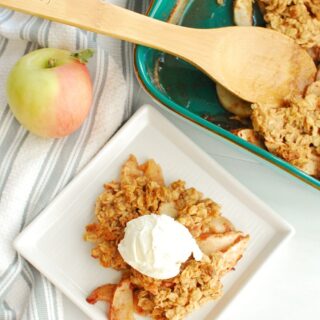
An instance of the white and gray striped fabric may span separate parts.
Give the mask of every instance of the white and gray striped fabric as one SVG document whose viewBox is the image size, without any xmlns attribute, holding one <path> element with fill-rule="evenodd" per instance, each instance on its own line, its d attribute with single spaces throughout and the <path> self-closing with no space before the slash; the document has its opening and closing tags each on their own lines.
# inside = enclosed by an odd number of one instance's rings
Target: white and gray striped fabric
<svg viewBox="0 0 320 320">
<path fill-rule="evenodd" d="M 0 8 L 0 320 L 25 319 L 52 320 L 63 319 L 63 309 L 61 293 L 36 270 L 16 253 L 11 244 L 20 231 L 38 215 L 41 211 L 75 175 L 99 150 L 112 135 L 132 113 L 134 85 L 132 45 L 81 30 Z M 90 47 L 95 49 L 95 55 L 88 64 L 94 85 L 94 102 L 89 116 L 80 129 L 73 134 L 63 139 L 45 139 L 39 138 L 28 132 L 14 119 L 7 104 L 5 92 L 5 82 L 10 69 L 21 56 L 40 47 L 55 47 L 74 50 Z M 148 6 L 148 0 L 108 0 L 113 3 L 141 12 Z"/>
</svg>

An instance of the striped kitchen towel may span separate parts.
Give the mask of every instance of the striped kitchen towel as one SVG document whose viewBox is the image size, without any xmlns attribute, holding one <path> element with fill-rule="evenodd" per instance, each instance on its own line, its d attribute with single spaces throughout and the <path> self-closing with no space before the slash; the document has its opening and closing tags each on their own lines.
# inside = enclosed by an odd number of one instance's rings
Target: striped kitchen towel
<svg viewBox="0 0 320 320">
<path fill-rule="evenodd" d="M 132 72 L 133 66 L 131 45 L 88 32 L 8 10 L 0 7 L 0 320 L 23 319 L 36 319 L 40 320 L 51 319 L 63 319 L 63 309 L 61 293 L 29 264 L 16 254 L 12 246 L 12 242 L 18 234 L 59 192 L 98 151 L 131 114 L 132 110 L 134 76 Z M 20 126 L 11 113 L 6 101 L 5 84 L 8 73 L 18 59 L 23 55 L 40 47 L 54 47 L 75 50 L 91 47 L 95 50 L 95 55 L 88 64 L 94 85 L 94 101 L 90 114 L 81 128 L 71 135 L 62 139 L 42 139 L 28 132 Z M 143 11 L 148 4 L 148 0 L 108 0 L 118 5 L 125 6 L 132 10 Z"/>
</svg>

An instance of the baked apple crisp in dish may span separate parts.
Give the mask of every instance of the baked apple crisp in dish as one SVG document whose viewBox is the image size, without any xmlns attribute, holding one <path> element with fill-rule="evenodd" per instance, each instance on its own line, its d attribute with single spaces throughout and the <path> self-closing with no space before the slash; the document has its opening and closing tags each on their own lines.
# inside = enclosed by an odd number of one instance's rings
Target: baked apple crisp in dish
<svg viewBox="0 0 320 320">
<path fill-rule="evenodd" d="M 273 154 L 285 160 L 304 172 L 316 178 L 320 179 L 320 83 L 318 74 L 302 95 L 293 94 L 286 97 L 278 104 L 251 104 L 233 95 L 217 83 L 217 93 L 220 101 L 224 108 L 233 114 L 244 123 L 243 128 L 230 131 L 245 140 L 267 150 Z M 291 37 L 294 41 L 309 53 L 318 67 L 320 60 L 320 0 L 258 0 L 258 4 L 267 27 Z M 234 21 L 237 26 L 249 26 L 253 24 L 253 0 L 234 0 Z M 249 120 L 247 128 L 244 119 Z"/>
</svg>

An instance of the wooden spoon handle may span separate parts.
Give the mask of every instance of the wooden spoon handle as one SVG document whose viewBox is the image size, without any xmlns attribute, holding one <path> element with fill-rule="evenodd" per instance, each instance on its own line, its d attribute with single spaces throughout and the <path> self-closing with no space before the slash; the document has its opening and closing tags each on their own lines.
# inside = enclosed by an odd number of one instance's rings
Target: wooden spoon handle
<svg viewBox="0 0 320 320">
<path fill-rule="evenodd" d="M 16 0 L 0 0 L 0 5 L 14 10 L 23 12 L 58 22 L 78 27 L 87 30 L 117 38 L 138 44 L 144 45 L 186 58 L 187 53 L 190 47 L 190 33 L 194 32 L 194 36 L 197 37 L 197 30 L 181 27 L 154 19 L 145 16 L 111 4 L 97 0 L 92 1 L 84 0 L 30 0 L 26 1 Z M 188 29 L 188 33 L 183 32 Z"/>
</svg>

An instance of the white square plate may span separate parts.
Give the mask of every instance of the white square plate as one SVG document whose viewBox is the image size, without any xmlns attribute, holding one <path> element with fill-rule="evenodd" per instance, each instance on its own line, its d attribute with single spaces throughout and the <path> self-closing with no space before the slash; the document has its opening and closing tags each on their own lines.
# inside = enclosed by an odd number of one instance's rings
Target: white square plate
<svg viewBox="0 0 320 320">
<path fill-rule="evenodd" d="M 293 228 L 246 189 L 220 166 L 176 128 L 158 112 L 150 106 L 144 106 L 128 121 L 100 152 L 45 210 L 19 235 L 14 244 L 18 252 L 23 256 L 59 288 L 93 320 L 106 320 L 106 304 L 91 305 L 85 302 L 87 295 L 98 286 L 107 283 L 117 282 L 120 277 L 118 272 L 101 267 L 98 261 L 90 257 L 91 244 L 83 241 L 84 227 L 94 219 L 94 204 L 98 195 L 102 192 L 104 183 L 118 178 L 120 167 L 131 153 L 136 155 L 140 163 L 150 158 L 155 159 L 161 166 L 167 183 L 180 179 L 185 180 L 188 186 L 192 186 L 222 205 L 222 214 L 231 220 L 238 229 L 250 234 L 251 240 L 243 258 L 239 261 L 236 271 L 224 276 L 224 295 L 220 300 L 208 303 L 190 315 L 187 319 L 216 319 L 272 254 L 282 244 L 293 234 Z"/>
</svg>

